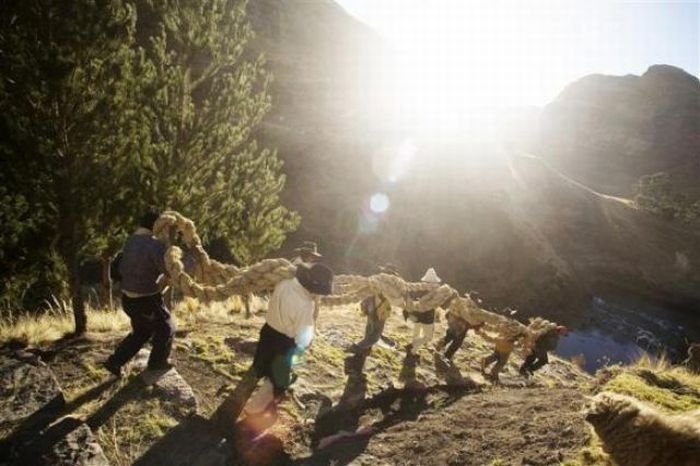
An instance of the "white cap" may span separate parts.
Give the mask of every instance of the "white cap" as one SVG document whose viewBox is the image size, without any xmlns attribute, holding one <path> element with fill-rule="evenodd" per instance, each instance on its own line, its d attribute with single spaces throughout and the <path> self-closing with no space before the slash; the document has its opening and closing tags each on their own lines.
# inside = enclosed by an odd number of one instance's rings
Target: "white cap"
<svg viewBox="0 0 700 466">
<path fill-rule="evenodd" d="M 442 281 L 438 276 L 433 267 L 429 268 L 421 279 L 422 282 L 431 283 L 441 283 Z"/>
</svg>

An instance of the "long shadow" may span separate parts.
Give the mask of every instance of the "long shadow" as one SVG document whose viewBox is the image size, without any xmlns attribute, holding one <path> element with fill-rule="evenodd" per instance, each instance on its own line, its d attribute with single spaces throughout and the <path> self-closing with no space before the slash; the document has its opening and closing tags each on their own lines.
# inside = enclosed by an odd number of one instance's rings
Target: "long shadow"
<svg viewBox="0 0 700 466">
<path fill-rule="evenodd" d="M 123 386 L 103 405 L 88 418 L 84 422 L 94 431 L 98 429 L 103 425 L 124 405 L 131 400 L 135 399 L 139 394 L 143 393 L 144 385 L 138 376 L 134 376 Z"/>
<path fill-rule="evenodd" d="M 277 420 L 277 412 L 273 409 L 261 415 L 244 417 L 242 420 L 238 420 L 244 406 L 257 386 L 258 379 L 252 369 L 245 374 L 231 393 L 209 419 L 199 416 L 191 416 L 170 430 L 146 451 L 134 464 L 141 466 L 156 464 L 166 464 L 170 466 L 188 466 L 194 464 L 260 465 L 287 464 L 288 460 L 281 440 L 267 431 Z"/>
<path fill-rule="evenodd" d="M 48 432 L 44 430 L 58 419 L 71 413 L 86 403 L 98 398 L 114 384 L 115 378 L 103 382 L 86 391 L 66 404 L 62 394 L 58 395 L 26 419 L 13 430 L 11 434 L 0 442 L 0 461 L 11 457 L 23 455 L 23 451 L 36 449 L 35 443 L 37 439 L 45 440 Z M 56 430 L 65 429 L 65 424 Z"/>
<path fill-rule="evenodd" d="M 457 385 L 449 385 L 427 388 L 419 386 L 416 381 L 417 356 L 406 354 L 402 366 L 400 377 L 407 388 L 401 389 L 391 387 L 378 393 L 369 399 L 364 399 L 366 384 L 362 370 L 367 353 L 362 353 L 346 359 L 345 368 L 348 379 L 341 401 L 316 419 L 314 431 L 311 436 L 312 447 L 316 450 L 310 457 L 302 458 L 289 463 L 299 465 L 338 465 L 349 464 L 365 451 L 372 436 L 402 422 L 414 420 L 426 409 L 432 406 L 428 401 L 428 396 L 435 393 L 446 394 L 440 401 L 440 406 L 445 407 L 457 401 L 463 396 L 473 390 L 473 386 Z M 379 410 L 384 417 L 380 420 L 359 430 L 361 418 L 366 412 Z M 355 394 L 362 391 L 362 400 Z"/>
<path fill-rule="evenodd" d="M 373 436 L 399 423 L 416 420 L 421 413 L 434 405 L 428 401 L 428 396 L 436 393 L 448 395 L 439 401 L 440 408 L 447 407 L 472 391 L 472 388 L 448 386 L 447 385 L 420 389 L 399 389 L 392 387 L 380 392 L 357 407 L 335 407 L 316 420 L 315 429 L 311 436 L 312 446 L 315 450 L 311 456 L 295 460 L 288 463 L 294 465 L 343 465 L 350 464 L 365 451 L 370 440 Z M 359 420 L 366 412 L 378 410 L 384 415 L 381 419 L 357 433 Z"/>
</svg>

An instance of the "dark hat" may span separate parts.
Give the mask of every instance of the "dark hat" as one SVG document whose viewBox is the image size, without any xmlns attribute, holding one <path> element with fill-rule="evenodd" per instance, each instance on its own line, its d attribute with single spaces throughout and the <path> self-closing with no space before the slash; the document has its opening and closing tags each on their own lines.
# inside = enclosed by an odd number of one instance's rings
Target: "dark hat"
<svg viewBox="0 0 700 466">
<path fill-rule="evenodd" d="M 380 273 L 385 273 L 393 275 L 398 276 L 400 275 L 398 269 L 395 265 L 390 263 L 386 263 L 386 264 L 382 266 L 378 266 L 378 271 L 379 269 Z"/>
<path fill-rule="evenodd" d="M 302 246 L 293 250 L 299 254 L 309 254 L 315 257 L 319 258 L 323 257 L 318 251 L 318 247 L 316 243 L 312 241 L 304 241 Z"/>
<path fill-rule="evenodd" d="M 151 230 L 153 230 L 154 225 L 160 216 L 160 213 L 154 210 L 150 210 L 143 214 L 139 221 L 139 226 Z"/>
<path fill-rule="evenodd" d="M 296 271 L 296 277 L 303 287 L 313 294 L 322 295 L 327 295 L 331 294 L 334 272 L 328 267 L 320 263 L 316 263 L 309 266 L 302 264 L 298 265 Z"/>
</svg>

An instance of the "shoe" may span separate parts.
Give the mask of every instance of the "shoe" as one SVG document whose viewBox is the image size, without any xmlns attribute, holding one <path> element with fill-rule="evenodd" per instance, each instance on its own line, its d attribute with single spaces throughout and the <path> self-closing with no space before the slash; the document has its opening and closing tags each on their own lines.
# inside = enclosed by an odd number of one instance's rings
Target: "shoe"
<svg viewBox="0 0 700 466">
<path fill-rule="evenodd" d="M 392 348 L 396 348 L 397 344 L 394 340 L 388 337 L 382 335 L 380 338 L 380 343 L 382 343 L 387 346 L 385 347 Z"/>
<path fill-rule="evenodd" d="M 121 366 L 116 365 L 112 360 L 108 359 L 101 365 L 116 378 L 121 378 L 123 375 L 122 371 Z"/>
<path fill-rule="evenodd" d="M 347 349 L 347 351 L 356 355 L 359 355 L 367 353 L 371 350 L 371 347 L 367 348 L 363 348 L 359 346 L 356 344 L 351 344 Z"/>
<path fill-rule="evenodd" d="M 149 366 L 148 365 L 147 370 L 158 371 L 167 371 L 175 367 L 174 366 L 174 365 L 168 362 L 165 363 L 160 365 L 154 366 Z"/>
</svg>

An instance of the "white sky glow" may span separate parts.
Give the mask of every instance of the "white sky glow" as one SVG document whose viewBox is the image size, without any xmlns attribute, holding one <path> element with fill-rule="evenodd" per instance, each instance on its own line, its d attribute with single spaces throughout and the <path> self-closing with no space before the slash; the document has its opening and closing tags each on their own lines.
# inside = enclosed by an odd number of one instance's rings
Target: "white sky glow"
<svg viewBox="0 0 700 466">
<path fill-rule="evenodd" d="M 541 106 L 549 102 L 569 83 L 589 73 L 618 74 L 642 74 L 651 64 L 664 63 L 679 66 L 698 76 L 700 12 L 699 0 L 636 1 L 557 0 L 336 0 L 349 12 L 376 30 L 392 43 L 397 53 L 397 62 L 391 65 L 398 78 L 394 82 L 406 108 L 421 109 L 429 114 L 438 109 L 448 121 L 451 114 L 462 114 L 467 109 L 488 107 Z"/>
</svg>

